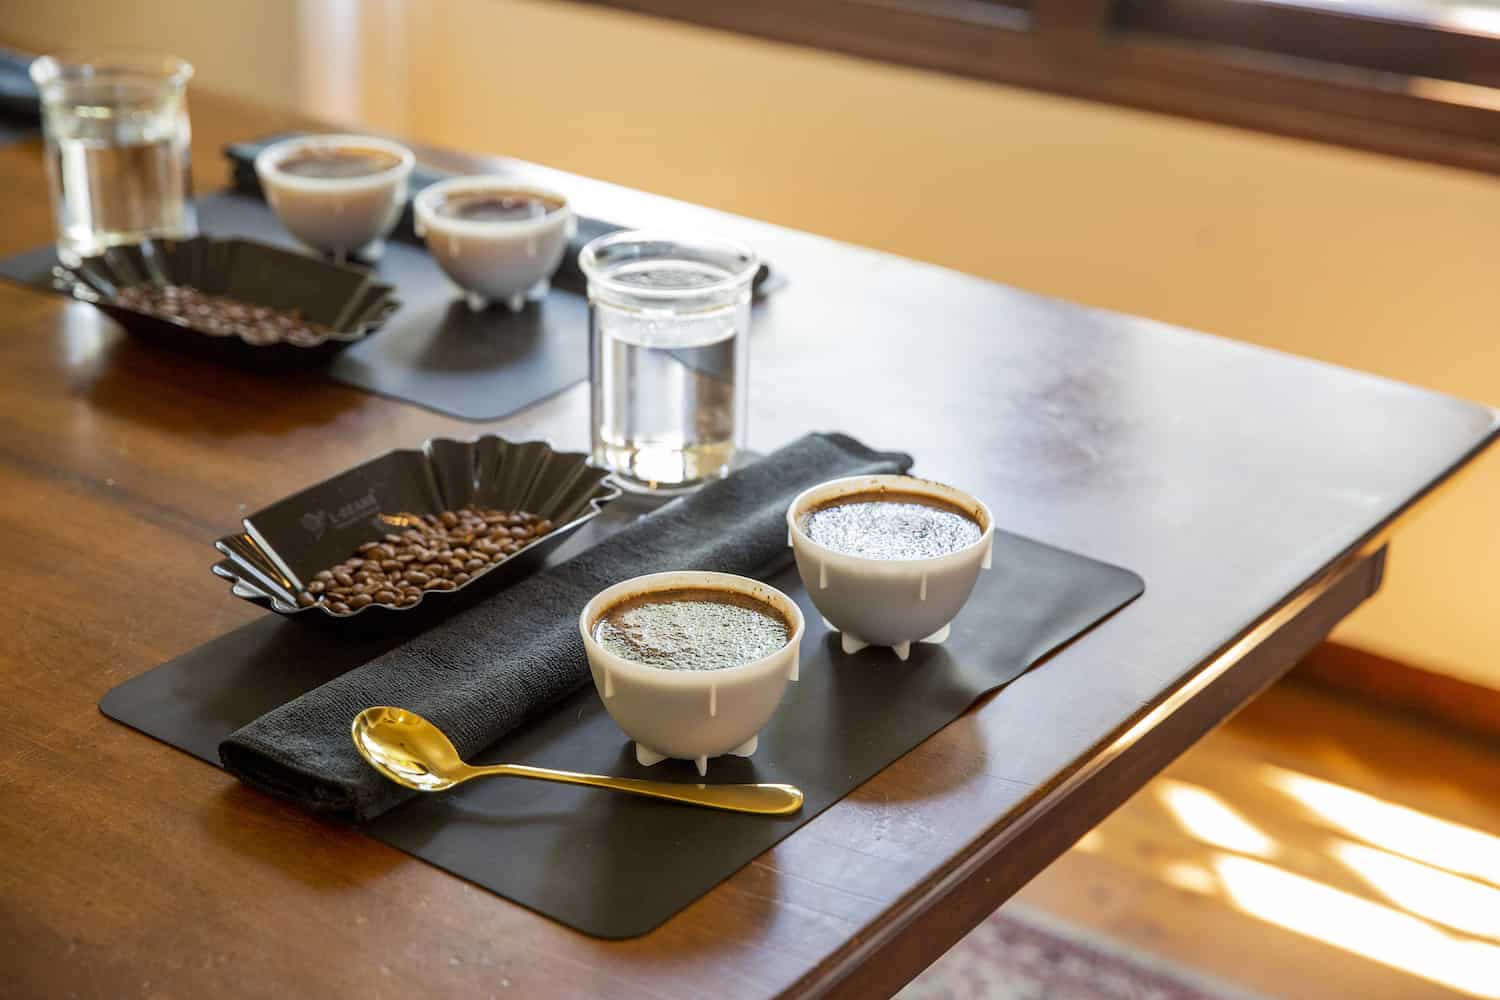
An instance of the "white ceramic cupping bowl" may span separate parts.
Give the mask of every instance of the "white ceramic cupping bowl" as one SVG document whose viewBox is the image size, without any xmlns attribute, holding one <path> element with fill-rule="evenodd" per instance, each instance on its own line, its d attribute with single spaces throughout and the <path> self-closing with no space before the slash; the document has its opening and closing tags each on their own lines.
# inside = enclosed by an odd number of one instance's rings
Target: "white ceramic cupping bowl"
<svg viewBox="0 0 1500 1000">
<path fill-rule="evenodd" d="M 689 571 L 654 574 L 633 578 L 603 590 L 591 600 L 580 615 L 580 627 L 595 687 L 610 715 L 627 737 L 635 741 L 637 761 L 647 767 L 667 758 L 691 760 L 704 776 L 709 758 L 727 754 L 750 757 L 756 750 L 759 734 L 780 703 L 788 682 L 797 679 L 804 619 L 796 603 L 780 591 L 750 578 L 715 572 Z M 706 588 L 734 591 L 760 600 L 781 611 L 792 630 L 787 644 L 766 658 L 718 670 L 667 670 L 624 659 L 604 649 L 592 636 L 593 626 L 601 615 L 617 603 L 640 594 L 683 588 Z"/>
<path fill-rule="evenodd" d="M 407 198 L 408 180 L 415 161 L 411 151 L 396 143 L 367 136 L 339 134 L 298 137 L 278 142 L 261 151 L 255 158 L 255 169 L 266 198 L 280 221 L 298 240 L 319 251 L 344 256 L 378 257 L 384 240 L 395 227 Z M 368 148 L 395 155 L 400 162 L 386 170 L 359 178 L 317 178 L 287 174 L 278 168 L 281 163 L 308 149 Z"/>
<path fill-rule="evenodd" d="M 950 624 L 970 597 L 981 570 L 990 567 L 994 528 L 993 516 L 985 504 L 971 495 L 946 485 L 909 476 L 879 475 L 842 478 L 824 483 L 800 493 L 787 510 L 788 535 L 804 587 L 826 623 L 840 632 L 844 653 L 854 653 L 868 645 L 890 646 L 901 660 L 908 658 L 911 642 L 942 642 L 948 637 Z M 881 492 L 914 494 L 944 500 L 972 514 L 981 525 L 981 538 L 963 549 L 935 558 L 908 560 L 878 560 L 835 551 L 813 541 L 803 530 L 802 520 L 808 512 L 840 497 Z"/>
<path fill-rule="evenodd" d="M 470 308 L 482 309 L 492 302 L 503 303 L 518 312 L 527 302 L 543 299 L 577 226 L 568 200 L 557 192 L 513 181 L 503 176 L 469 176 L 443 181 L 421 190 L 414 202 L 416 231 L 446 274 L 466 292 Z M 561 203 L 561 207 L 540 217 L 513 221 L 478 220 L 444 217 L 437 210 L 446 197 L 468 191 L 494 191 L 529 194 Z"/>
</svg>

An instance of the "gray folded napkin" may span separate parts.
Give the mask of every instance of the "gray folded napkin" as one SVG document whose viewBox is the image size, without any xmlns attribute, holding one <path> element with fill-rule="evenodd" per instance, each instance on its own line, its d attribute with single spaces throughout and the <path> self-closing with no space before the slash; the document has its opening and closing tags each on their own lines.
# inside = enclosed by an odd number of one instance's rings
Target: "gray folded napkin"
<svg viewBox="0 0 1500 1000">
<path fill-rule="evenodd" d="M 372 819 L 415 794 L 378 775 L 356 752 L 349 733 L 353 716 L 368 707 L 387 704 L 416 711 L 444 729 L 464 757 L 482 751 L 530 716 L 587 683 L 589 672 L 576 620 L 586 602 L 606 586 L 635 575 L 698 568 L 754 576 L 767 575 L 790 559 L 784 519 L 787 506 L 799 492 L 820 482 L 844 476 L 907 471 L 912 459 L 905 454 L 876 452 L 845 435 L 811 434 L 736 472 L 646 516 L 565 563 L 523 581 L 375 659 L 299 697 L 236 731 L 219 745 L 224 767 L 252 787 L 296 801 L 309 809 L 339 813 L 357 820 Z"/>
</svg>

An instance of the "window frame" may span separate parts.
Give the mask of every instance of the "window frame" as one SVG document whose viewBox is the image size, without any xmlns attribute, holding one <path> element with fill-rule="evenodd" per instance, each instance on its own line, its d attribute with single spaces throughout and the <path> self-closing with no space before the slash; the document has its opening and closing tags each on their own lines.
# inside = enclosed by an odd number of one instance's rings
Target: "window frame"
<svg viewBox="0 0 1500 1000">
<path fill-rule="evenodd" d="M 1394 55 L 1408 60 L 1443 59 L 1442 51 L 1491 54 L 1481 65 L 1500 77 L 1500 37 L 1397 18 L 1368 18 L 1312 0 L 1032 0 L 1026 8 L 989 0 L 758 0 L 754 3 L 720 3 L 709 0 L 577 0 L 862 57 L 1056 93 L 1500 174 L 1500 87 L 1417 74 L 1418 65 L 1391 65 L 1393 38 L 1420 40 L 1425 48 Z M 1268 39 L 1325 35 L 1323 54 L 1351 44 L 1333 33 L 1354 19 L 1384 53 L 1373 66 L 1355 66 L 1319 58 L 1316 38 L 1291 53 L 1242 45 L 1246 12 L 1263 19 L 1255 31 Z"/>
</svg>

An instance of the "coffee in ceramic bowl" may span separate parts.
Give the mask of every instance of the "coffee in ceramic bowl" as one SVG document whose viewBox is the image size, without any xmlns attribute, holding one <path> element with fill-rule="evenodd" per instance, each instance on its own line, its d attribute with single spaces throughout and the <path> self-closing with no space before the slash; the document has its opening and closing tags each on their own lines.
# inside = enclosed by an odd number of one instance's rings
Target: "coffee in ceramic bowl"
<svg viewBox="0 0 1500 1000">
<path fill-rule="evenodd" d="M 498 302 L 517 312 L 528 302 L 544 298 L 577 225 L 566 199 L 561 194 L 501 176 L 473 176 L 444 180 L 421 191 L 414 203 L 416 230 L 446 274 L 464 291 L 470 307 L 477 310 Z"/>
<path fill-rule="evenodd" d="M 951 623 L 967 601 L 982 570 L 990 565 L 994 525 L 989 508 L 976 498 L 953 487 L 906 475 L 850 477 L 818 485 L 797 496 L 787 511 L 788 537 L 807 593 L 829 626 L 840 631 L 844 652 L 854 653 L 868 645 L 888 646 L 904 661 L 913 642 L 940 642 L 947 638 Z"/>
<path fill-rule="evenodd" d="M 636 745 L 637 762 L 647 766 L 668 758 L 692 760 L 703 775 L 709 758 L 727 754 L 750 756 L 757 748 L 758 736 L 780 702 L 789 680 L 796 680 L 804 621 L 796 603 L 779 590 L 748 578 L 713 572 L 675 572 L 636 577 L 603 590 L 582 611 L 580 626 L 594 682 L 609 714 Z"/>
<path fill-rule="evenodd" d="M 975 513 L 938 497 L 892 490 L 843 495 L 809 510 L 802 519 L 803 529 L 811 540 L 833 551 L 869 559 L 886 560 L 932 559 L 954 553 L 977 542 L 984 531 Z"/>
<path fill-rule="evenodd" d="M 603 649 L 634 662 L 666 670 L 715 670 L 738 666 L 771 655 L 787 644 L 791 630 L 784 616 L 775 607 L 759 599 L 737 591 L 704 587 L 652 591 L 636 595 L 606 609 L 593 624 L 593 636 Z"/>
<path fill-rule="evenodd" d="M 372 137 L 353 135 L 322 135 L 293 138 L 272 144 L 257 155 L 254 166 L 269 205 L 289 232 L 305 245 L 341 260 L 350 257 L 377 258 L 400 217 L 407 198 L 408 179 L 415 162 L 412 152 L 395 143 Z"/>
</svg>

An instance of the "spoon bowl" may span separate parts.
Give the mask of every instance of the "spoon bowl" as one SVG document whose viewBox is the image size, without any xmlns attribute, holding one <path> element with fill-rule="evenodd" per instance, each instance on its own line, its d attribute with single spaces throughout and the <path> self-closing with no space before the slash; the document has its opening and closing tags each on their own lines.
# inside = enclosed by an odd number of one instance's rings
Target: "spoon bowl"
<svg viewBox="0 0 1500 1000">
<path fill-rule="evenodd" d="M 415 712 L 395 707 L 382 706 L 365 709 L 354 718 L 350 731 L 358 753 L 387 779 L 410 789 L 426 792 L 441 792 L 476 777 L 492 776 L 517 777 L 589 786 L 703 807 L 766 815 L 786 815 L 800 810 L 804 797 L 798 788 L 783 784 L 708 785 L 701 783 L 678 783 L 589 774 L 515 764 L 500 764 L 478 767 L 465 763 L 445 733 Z"/>
<path fill-rule="evenodd" d="M 389 779 L 410 788 L 425 791 L 444 791 L 471 777 L 470 768 L 444 733 L 420 715 L 400 708 L 376 707 L 361 712 L 353 722 L 352 735 L 356 748 L 364 759 Z"/>
</svg>

